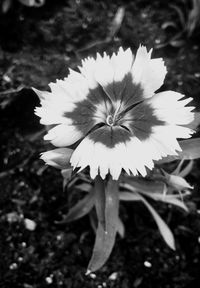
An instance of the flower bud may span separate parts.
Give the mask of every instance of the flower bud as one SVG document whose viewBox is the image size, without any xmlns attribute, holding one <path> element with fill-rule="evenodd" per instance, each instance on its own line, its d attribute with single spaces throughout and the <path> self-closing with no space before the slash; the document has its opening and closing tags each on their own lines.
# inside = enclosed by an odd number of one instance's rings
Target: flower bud
<svg viewBox="0 0 200 288">
<path fill-rule="evenodd" d="M 65 169 L 70 168 L 70 164 L 69 161 L 73 152 L 73 150 L 68 148 L 59 148 L 52 150 L 42 153 L 40 158 L 44 161 L 46 162 L 46 164 L 54 167 L 60 169 Z"/>
<path fill-rule="evenodd" d="M 193 187 L 182 177 L 178 175 L 170 174 L 165 171 L 163 171 L 167 181 L 168 185 L 169 185 L 179 191 L 190 189 L 193 189 Z"/>
</svg>

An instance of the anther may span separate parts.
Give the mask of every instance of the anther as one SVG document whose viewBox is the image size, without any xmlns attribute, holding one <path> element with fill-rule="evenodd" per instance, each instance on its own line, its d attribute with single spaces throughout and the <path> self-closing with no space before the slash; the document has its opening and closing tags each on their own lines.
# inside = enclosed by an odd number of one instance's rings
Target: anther
<svg viewBox="0 0 200 288">
<path fill-rule="evenodd" d="M 114 121 L 113 116 L 109 115 L 108 115 L 106 119 L 106 123 L 110 126 L 113 126 L 114 125 Z"/>
</svg>

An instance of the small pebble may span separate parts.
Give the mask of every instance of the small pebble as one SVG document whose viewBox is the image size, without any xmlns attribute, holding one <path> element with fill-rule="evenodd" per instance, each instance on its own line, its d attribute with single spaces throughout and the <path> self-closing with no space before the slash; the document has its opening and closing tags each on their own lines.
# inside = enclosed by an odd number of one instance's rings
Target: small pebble
<svg viewBox="0 0 200 288">
<path fill-rule="evenodd" d="M 62 236 L 61 234 L 60 234 L 56 236 L 57 241 L 61 241 L 63 237 Z"/>
<path fill-rule="evenodd" d="M 4 81 L 8 83 L 12 82 L 11 78 L 7 75 L 5 73 L 2 78 L 3 78 Z"/>
<path fill-rule="evenodd" d="M 147 13 L 143 12 L 142 11 L 141 16 L 143 19 L 147 18 L 148 14 L 147 16 Z"/>
<path fill-rule="evenodd" d="M 27 218 L 24 219 L 24 224 L 27 230 L 32 231 L 34 231 L 36 228 L 36 222 L 34 222 L 34 221 Z"/>
<path fill-rule="evenodd" d="M 7 214 L 6 217 L 8 222 L 10 223 L 17 222 L 19 220 L 19 216 L 17 212 L 11 212 Z"/>
<path fill-rule="evenodd" d="M 113 272 L 109 277 L 108 279 L 112 281 L 115 281 L 117 279 L 118 275 L 118 273 L 117 272 Z"/>
<path fill-rule="evenodd" d="M 52 280 L 53 276 L 54 275 L 51 275 L 47 277 L 46 276 L 45 280 L 47 284 L 52 284 L 53 282 L 53 278 Z"/>
<path fill-rule="evenodd" d="M 155 39 L 155 43 L 158 44 L 162 43 L 161 42 L 161 39 Z"/>
<path fill-rule="evenodd" d="M 198 45 L 194 45 L 193 48 L 193 50 L 198 50 Z"/>
<path fill-rule="evenodd" d="M 21 245 L 24 249 L 27 245 L 26 242 L 22 242 Z"/>
<path fill-rule="evenodd" d="M 9 267 L 10 270 L 14 270 L 18 268 L 18 267 L 17 263 L 12 263 Z"/>
<path fill-rule="evenodd" d="M 94 273 L 90 273 L 89 276 L 91 279 L 96 279 L 96 274 Z"/>
<path fill-rule="evenodd" d="M 152 267 L 152 265 L 149 261 L 145 261 L 144 264 L 145 267 L 150 268 Z"/>
<path fill-rule="evenodd" d="M 193 75 L 197 78 L 200 78 L 200 73 L 198 72 Z"/>
</svg>

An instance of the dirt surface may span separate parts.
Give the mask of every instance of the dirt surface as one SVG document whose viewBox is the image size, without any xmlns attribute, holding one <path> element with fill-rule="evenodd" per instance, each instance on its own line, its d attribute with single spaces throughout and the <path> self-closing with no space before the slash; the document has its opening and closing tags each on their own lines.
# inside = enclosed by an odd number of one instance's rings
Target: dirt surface
<svg viewBox="0 0 200 288">
<path fill-rule="evenodd" d="M 195 188 L 186 202 L 190 210 L 189 214 L 163 204 L 156 203 L 155 207 L 174 232 L 177 250 L 172 252 L 163 241 L 153 221 L 142 204 L 134 203 L 120 206 L 120 214 L 126 226 L 126 235 L 124 239 L 118 237 L 112 254 L 106 265 L 95 274 L 86 277 L 85 273 L 92 251 L 94 236 L 88 217 L 71 224 L 59 225 L 55 222 L 62 219 L 69 209 L 68 198 L 70 191 L 63 192 L 61 175 L 57 170 L 45 166 L 39 158 L 39 153 L 48 150 L 51 146 L 42 140 L 43 130 L 33 112 L 34 108 L 39 102 L 31 87 L 46 89 L 49 82 L 65 77 L 68 72 L 68 67 L 75 68 L 82 58 L 102 51 L 115 52 L 119 46 L 129 47 L 135 52 L 140 43 L 154 49 L 154 56 L 164 58 L 169 73 L 162 89 L 173 89 L 194 98 L 193 104 L 200 110 L 200 55 L 199 36 L 197 32 L 189 39 L 183 38 L 183 44 L 177 48 L 166 44 L 172 32 L 162 28 L 162 24 L 176 18 L 167 2 L 161 1 L 98 1 L 86 0 L 48 1 L 42 8 L 29 8 L 21 5 L 15 1 L 8 13 L 0 15 L 0 123 L 1 146 L 0 169 L 0 288 L 26 288 L 61 287 L 74 288 L 95 287 L 102 288 L 106 287 L 125 288 L 135 287 L 148 288 L 181 288 L 198 287 L 200 280 L 200 213 L 200 195 L 199 191 L 200 179 L 200 162 L 196 161 L 188 180 Z M 119 7 L 125 7 L 124 19 L 114 37 L 110 37 L 113 20 Z"/>
</svg>

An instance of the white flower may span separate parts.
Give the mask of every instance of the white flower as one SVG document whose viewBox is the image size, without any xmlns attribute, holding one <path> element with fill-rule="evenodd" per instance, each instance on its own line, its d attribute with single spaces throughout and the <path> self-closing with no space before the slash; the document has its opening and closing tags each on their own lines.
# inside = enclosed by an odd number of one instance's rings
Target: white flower
<svg viewBox="0 0 200 288">
<path fill-rule="evenodd" d="M 82 61 L 82 65 L 79 69 L 80 73 L 70 70 L 69 76 L 63 80 L 58 80 L 54 83 L 50 83 L 51 92 L 43 92 L 35 90 L 41 100 L 41 107 L 37 107 L 35 112 L 41 119 L 41 123 L 45 125 L 57 125 L 43 138 L 58 147 L 67 147 L 73 144 L 75 148 L 70 160 L 72 167 L 81 170 L 88 166 L 90 167 L 90 175 L 94 179 L 99 173 L 103 179 L 109 173 L 117 180 L 123 168 L 128 173 L 146 175 L 146 167 L 150 169 L 154 167 L 154 160 L 158 160 L 168 155 L 176 155 L 181 149 L 176 138 L 189 138 L 193 131 L 186 126 L 194 119 L 193 108 L 186 106 L 192 99 L 179 100 L 185 96 L 173 91 L 155 93 L 162 85 L 165 79 L 166 71 L 162 58 L 151 59 L 151 51 L 147 52 L 146 47 L 140 46 L 134 58 L 130 49 L 124 50 L 120 48 L 118 52 L 110 57 L 105 53 L 101 57 L 98 53 L 96 59 L 88 58 Z"/>
</svg>

